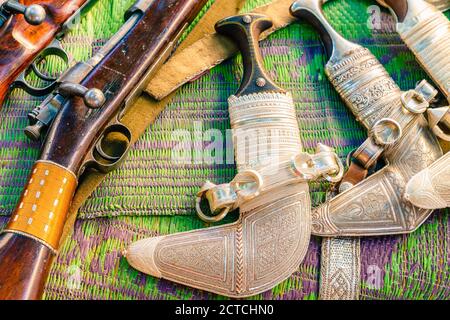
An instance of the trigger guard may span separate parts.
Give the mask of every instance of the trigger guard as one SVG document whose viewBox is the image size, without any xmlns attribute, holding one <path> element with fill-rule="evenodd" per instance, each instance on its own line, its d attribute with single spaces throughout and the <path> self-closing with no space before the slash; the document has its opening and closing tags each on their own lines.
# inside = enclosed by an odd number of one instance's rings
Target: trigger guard
<svg viewBox="0 0 450 320">
<path fill-rule="evenodd" d="M 11 88 L 19 88 L 23 90 L 27 93 L 33 96 L 38 97 L 42 97 L 51 94 L 57 86 L 57 82 L 55 81 L 44 87 L 38 87 L 32 86 L 29 82 L 25 80 L 25 76 L 29 73 L 25 71 L 12 83 Z"/>
<path fill-rule="evenodd" d="M 45 49 L 41 53 L 32 63 L 30 67 L 33 72 L 42 80 L 52 82 L 56 81 L 59 77 L 51 77 L 44 74 L 37 68 L 36 64 L 44 60 L 48 56 L 54 55 L 62 59 L 67 66 L 71 65 L 70 64 L 70 58 L 66 51 L 61 47 L 60 43 L 56 40 L 57 42 L 54 41 L 50 46 Z"/>
<path fill-rule="evenodd" d="M 57 81 L 58 77 L 50 77 L 44 74 L 37 68 L 36 63 L 38 63 L 50 55 L 55 55 L 62 59 L 67 66 L 70 66 L 71 60 L 69 56 L 62 47 L 58 40 L 54 40 L 48 47 L 44 49 L 41 53 L 31 64 L 25 71 L 21 73 L 14 83 L 12 84 L 12 88 L 18 88 L 22 89 L 29 94 L 33 96 L 40 97 L 48 95 L 53 92 L 57 85 Z M 51 83 L 48 86 L 38 87 L 33 86 L 24 78 L 32 72 L 40 79 Z"/>
<path fill-rule="evenodd" d="M 40 71 L 39 70 L 36 65 L 36 62 L 33 62 L 30 67 L 32 71 L 36 76 L 42 80 L 50 82 L 54 82 L 58 79 L 57 77 L 53 77 L 47 76 Z"/>
<path fill-rule="evenodd" d="M 92 154 L 97 154 L 98 156 L 93 156 L 94 167 L 103 173 L 107 173 L 117 168 L 126 156 L 130 148 L 131 144 L 131 131 L 125 126 L 121 124 L 113 124 L 105 129 L 95 144 Z M 127 146 L 119 156 L 115 156 L 111 155 L 104 151 L 101 145 L 105 137 L 109 134 L 114 132 L 119 133 L 123 135 L 127 138 Z M 110 163 L 101 163 L 99 157 L 100 157 Z"/>
</svg>

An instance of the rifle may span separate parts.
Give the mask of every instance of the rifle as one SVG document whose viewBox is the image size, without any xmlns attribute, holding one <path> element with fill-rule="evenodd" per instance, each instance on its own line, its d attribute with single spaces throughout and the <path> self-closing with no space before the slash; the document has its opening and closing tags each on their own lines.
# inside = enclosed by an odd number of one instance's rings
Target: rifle
<svg viewBox="0 0 450 320">
<path fill-rule="evenodd" d="M 69 207 L 81 175 L 87 170 L 112 171 L 122 162 L 130 146 L 131 131 L 121 123 L 121 118 L 139 95 L 151 77 L 170 53 L 182 32 L 195 17 L 205 4 L 207 0 L 138 0 L 125 14 L 126 21 L 119 31 L 88 62 L 79 62 L 61 76 L 53 93 L 41 104 L 40 109 L 48 114 L 57 111 L 51 127 L 47 134 L 40 158 L 36 161 L 20 199 L 6 228 L 0 236 L 0 299 L 36 299 L 40 297 L 53 258 L 56 254 Z M 36 132 L 42 133 L 46 125 L 41 122 L 36 122 Z"/>
<path fill-rule="evenodd" d="M 62 59 L 67 66 L 71 63 L 70 58 L 65 50 L 61 47 L 60 41 L 80 17 L 90 9 L 98 0 L 47 0 L 35 1 L 25 0 L 20 2 L 13 0 L 8 0 L 0 4 L 0 80 L 0 108 L 11 89 L 20 88 L 35 96 L 43 96 L 49 94 L 55 87 L 55 78 L 41 72 L 37 65 L 49 56 L 56 56 Z M 30 73 L 33 73 L 45 84 L 41 87 L 35 87 L 25 79 Z"/>
</svg>

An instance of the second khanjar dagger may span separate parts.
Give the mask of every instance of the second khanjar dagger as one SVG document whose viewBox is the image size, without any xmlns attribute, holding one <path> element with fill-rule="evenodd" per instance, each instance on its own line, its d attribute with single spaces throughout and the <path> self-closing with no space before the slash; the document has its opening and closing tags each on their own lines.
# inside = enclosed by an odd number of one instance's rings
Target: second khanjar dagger
<svg viewBox="0 0 450 320">
<path fill-rule="evenodd" d="M 303 0 L 295 2 L 291 8 L 293 15 L 309 21 L 320 31 L 329 59 L 325 68 L 326 73 L 331 82 L 355 116 L 369 130 L 369 137 L 358 150 L 353 153 L 353 162 L 344 179 L 345 186 L 347 190 L 320 207 L 314 210 L 313 232 L 319 235 L 340 236 L 376 235 L 412 232 L 428 217 L 431 211 L 412 207 L 403 197 L 406 182 L 415 174 L 441 156 L 442 151 L 424 116 L 408 111 L 420 105 L 427 105 L 435 93 L 427 82 L 421 82 L 414 91 L 402 92 L 376 58 L 366 49 L 345 39 L 334 30 L 324 16 L 322 10 L 322 0 Z M 366 173 L 359 174 L 365 171 L 382 155 L 390 164 L 360 183 L 361 179 Z M 413 93 L 425 97 L 423 101 L 414 99 Z M 365 206 L 369 200 L 373 205 Z"/>
</svg>

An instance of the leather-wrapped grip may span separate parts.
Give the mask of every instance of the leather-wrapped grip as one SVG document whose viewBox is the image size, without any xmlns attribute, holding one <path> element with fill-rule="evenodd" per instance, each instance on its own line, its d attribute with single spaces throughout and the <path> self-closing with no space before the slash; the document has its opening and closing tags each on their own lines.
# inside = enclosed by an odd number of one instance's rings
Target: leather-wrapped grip
<svg viewBox="0 0 450 320">
<path fill-rule="evenodd" d="M 253 14 L 239 15 L 223 19 L 216 23 L 215 28 L 218 33 L 225 35 L 234 41 L 238 45 L 243 57 L 244 72 L 240 87 L 235 94 L 237 96 L 262 92 L 286 92 L 275 84 L 264 70 L 262 58 L 258 42 L 262 32 L 272 27 L 272 21 L 263 15 Z"/>
</svg>

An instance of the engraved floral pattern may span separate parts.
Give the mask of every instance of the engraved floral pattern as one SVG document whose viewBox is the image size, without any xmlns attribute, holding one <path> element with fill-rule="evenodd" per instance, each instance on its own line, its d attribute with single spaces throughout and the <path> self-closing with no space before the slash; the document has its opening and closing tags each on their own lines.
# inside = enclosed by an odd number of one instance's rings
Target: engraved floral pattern
<svg viewBox="0 0 450 320">
<path fill-rule="evenodd" d="M 344 221 L 369 221 L 394 220 L 391 211 L 391 207 L 389 202 L 380 186 L 377 186 L 374 190 L 362 196 L 358 202 L 354 202 L 350 204 L 338 214 L 340 219 Z"/>
<path fill-rule="evenodd" d="M 355 107 L 358 111 L 358 112 L 367 108 L 372 104 L 372 105 L 378 102 L 379 99 L 384 97 L 392 93 L 392 90 L 398 89 L 397 85 L 393 81 L 391 78 L 384 78 L 368 88 L 362 91 L 359 91 L 348 98 L 351 105 Z"/>
</svg>

